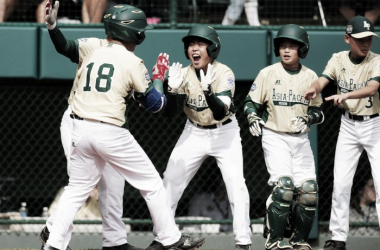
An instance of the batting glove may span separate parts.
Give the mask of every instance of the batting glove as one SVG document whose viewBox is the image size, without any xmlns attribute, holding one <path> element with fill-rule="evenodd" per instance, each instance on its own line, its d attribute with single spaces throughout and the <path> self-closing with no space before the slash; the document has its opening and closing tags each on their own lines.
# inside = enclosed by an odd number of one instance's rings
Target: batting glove
<svg viewBox="0 0 380 250">
<path fill-rule="evenodd" d="M 253 136 L 257 137 L 261 135 L 262 134 L 261 130 L 261 126 L 259 125 L 265 125 L 265 124 L 261 118 L 255 113 L 254 112 L 249 114 L 247 116 L 250 128 L 250 132 Z"/>
<path fill-rule="evenodd" d="M 215 74 L 217 73 L 213 71 L 213 66 L 212 64 L 208 64 L 206 76 L 201 68 L 200 72 L 201 82 L 202 88 L 205 93 L 206 94 L 210 94 L 211 90 L 211 83 L 213 83 L 216 79 Z"/>
<path fill-rule="evenodd" d="M 299 132 L 304 133 L 307 129 L 309 126 L 309 119 L 308 115 L 304 115 L 306 116 L 299 116 L 295 118 L 291 119 L 291 125 L 292 131 L 296 132 L 297 133 Z"/>
<path fill-rule="evenodd" d="M 178 93 L 178 88 L 182 85 L 183 81 L 183 75 L 181 75 L 182 63 L 181 65 L 178 61 L 177 63 L 173 63 L 171 67 L 169 67 L 168 89 L 168 91 L 171 93 Z"/>
<path fill-rule="evenodd" d="M 51 6 L 52 2 L 51 0 L 47 0 L 46 6 L 45 9 L 45 22 L 47 26 L 48 29 L 51 30 L 55 28 L 56 27 L 56 23 L 59 6 L 59 1 L 55 1 L 54 7 Z"/>
<path fill-rule="evenodd" d="M 152 70 L 152 80 L 158 79 L 164 82 L 165 77 L 167 72 L 169 68 L 169 55 L 165 53 L 160 53 L 156 62 Z"/>
</svg>

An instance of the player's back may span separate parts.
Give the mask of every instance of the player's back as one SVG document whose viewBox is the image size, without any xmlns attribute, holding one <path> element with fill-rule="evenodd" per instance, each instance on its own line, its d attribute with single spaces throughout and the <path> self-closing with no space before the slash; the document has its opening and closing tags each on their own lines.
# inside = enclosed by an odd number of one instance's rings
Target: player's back
<svg viewBox="0 0 380 250">
<path fill-rule="evenodd" d="M 72 106 L 73 112 L 80 117 L 90 119 L 101 121 L 114 124 L 120 126 L 124 123 L 125 119 L 124 115 L 125 111 L 125 98 L 130 90 L 134 88 L 134 84 L 144 85 L 145 83 L 135 79 L 134 75 L 141 75 L 145 74 L 146 69 L 141 59 L 137 57 L 130 51 L 126 50 L 124 46 L 112 43 L 94 50 L 85 57 L 82 64 L 78 70 L 77 79 L 77 87 L 74 91 Z"/>
</svg>

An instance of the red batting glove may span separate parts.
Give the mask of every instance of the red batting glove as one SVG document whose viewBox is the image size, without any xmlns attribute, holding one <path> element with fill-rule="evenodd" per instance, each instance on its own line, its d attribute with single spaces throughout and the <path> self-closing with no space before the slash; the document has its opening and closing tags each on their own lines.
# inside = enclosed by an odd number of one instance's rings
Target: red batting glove
<svg viewBox="0 0 380 250">
<path fill-rule="evenodd" d="M 153 80 L 158 79 L 164 82 L 165 76 L 168 70 L 169 66 L 169 55 L 165 53 L 160 53 L 158 57 L 157 61 L 152 70 L 152 81 L 155 81 Z"/>
</svg>

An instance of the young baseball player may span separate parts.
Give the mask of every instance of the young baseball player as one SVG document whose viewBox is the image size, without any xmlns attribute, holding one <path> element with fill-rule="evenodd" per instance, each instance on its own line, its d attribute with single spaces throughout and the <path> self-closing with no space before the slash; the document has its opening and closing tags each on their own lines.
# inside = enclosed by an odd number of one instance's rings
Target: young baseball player
<svg viewBox="0 0 380 250">
<path fill-rule="evenodd" d="M 333 54 L 321 76 L 305 93 L 305 98 L 309 100 L 315 98 L 329 82 L 337 82 L 337 94 L 325 100 L 333 100 L 335 105 L 342 109 L 341 124 L 335 153 L 334 172 L 334 185 L 332 197 L 332 205 L 330 221 L 330 228 L 333 238 L 325 243 L 324 250 L 346 250 L 345 244 L 349 227 L 349 209 L 351 189 L 356 168 L 363 149 L 367 152 L 371 166 L 376 190 L 380 190 L 380 160 L 378 156 L 380 151 L 380 103 L 378 91 L 380 80 L 380 56 L 370 51 L 373 41 L 373 36 L 379 36 L 374 31 L 374 27 L 370 20 L 362 16 L 357 16 L 349 20 L 344 37 L 345 42 L 350 46 L 350 50 Z M 377 191 L 376 207 L 378 215 L 380 215 L 380 198 Z"/>
<path fill-rule="evenodd" d="M 289 24 L 281 27 L 274 39 L 274 51 L 276 56 L 280 56 L 281 61 L 261 70 L 255 80 L 245 101 L 244 111 L 247 116 L 250 127 L 250 131 L 253 136 L 262 136 L 262 143 L 266 165 L 270 176 L 268 184 L 274 188 L 266 203 L 266 215 L 265 224 L 266 228 L 264 235 L 267 239 L 265 245 L 266 249 L 287 249 L 312 250 L 307 242 L 309 234 L 313 224 L 318 201 L 318 187 L 316 179 L 314 159 L 307 133 L 310 129 L 310 125 L 323 122 L 324 118 L 321 108 L 322 100 L 320 96 L 311 101 L 305 100 L 303 94 L 317 78 L 316 73 L 300 63 L 300 59 L 306 57 L 309 50 L 309 36 L 303 27 L 293 24 Z M 289 242 L 283 240 L 288 217 L 291 219 L 290 224 L 294 225 Z"/>
<path fill-rule="evenodd" d="M 185 56 L 192 62 L 189 66 L 182 68 L 181 64 L 175 63 L 169 68 L 168 93 L 168 103 L 165 111 L 168 117 L 173 117 L 183 110 L 188 117 L 183 131 L 170 156 L 163 180 L 172 211 L 172 215 L 174 218 L 177 205 L 185 189 L 200 167 L 203 161 L 208 157 L 215 157 L 217 164 L 221 171 L 226 188 L 233 217 L 233 229 L 236 245 L 234 250 L 249 250 L 251 245 L 251 236 L 249 212 L 249 195 L 243 174 L 243 160 L 240 130 L 235 114 L 236 109 L 233 103 L 233 99 L 235 88 L 235 81 L 233 72 L 226 65 L 214 60 L 218 57 L 221 47 L 221 42 L 217 33 L 212 27 L 205 25 L 196 25 L 190 29 L 188 33 L 183 39 Z M 160 249 L 159 244 L 153 242 L 149 249 Z"/>
<path fill-rule="evenodd" d="M 117 247 L 124 250 L 128 245 L 126 237 L 126 229 L 125 225 L 121 219 L 123 212 L 123 194 L 125 181 L 123 177 L 115 170 L 107 164 L 106 164 L 100 180 L 98 184 L 99 200 L 99 206 L 103 221 L 103 250 L 112 249 L 113 247 Z M 61 122 L 60 130 L 61 134 L 61 140 L 66 158 L 67 158 L 67 171 L 70 176 L 70 166 L 71 136 L 73 129 L 73 121 L 70 116 L 72 112 L 70 105 L 69 105 L 67 109 L 64 113 Z M 56 21 L 59 4 L 58 2 L 56 9 L 51 9 L 50 1 L 46 1 L 45 16 L 47 27 L 50 30 Z M 78 51 L 73 51 L 73 53 L 78 53 L 78 58 L 73 61 L 78 63 L 87 52 L 83 51 L 84 47 L 90 51 L 106 43 L 107 39 L 98 39 L 99 43 L 95 46 L 89 47 L 79 41 L 70 41 L 78 44 Z M 45 226 L 40 234 L 40 239 L 42 243 L 42 250 L 48 239 L 54 216 L 54 212 L 48 219 Z M 69 230 L 65 233 L 62 249 L 71 249 L 68 246 L 74 226 L 70 225 Z M 70 104 L 72 100 L 73 88 L 68 103 Z"/>
<path fill-rule="evenodd" d="M 69 102 L 72 112 L 68 115 L 72 121 L 72 137 L 70 152 L 69 183 L 62 195 L 50 224 L 48 239 L 43 249 L 66 249 L 66 236 L 71 227 L 74 217 L 89 195 L 91 191 L 100 180 L 108 165 L 114 170 L 113 175 L 109 174 L 107 178 L 103 175 L 104 181 L 109 188 L 113 185 L 111 176 L 120 175 L 132 185 L 139 189 L 145 200 L 152 216 L 153 222 L 158 232 L 158 240 L 166 247 L 187 250 L 201 246 L 204 242 L 204 238 L 192 238 L 181 234 L 176 226 L 166 199 L 166 193 L 161 178 L 150 160 L 131 134 L 124 126 L 126 121 L 124 114 L 126 109 L 125 99 L 132 96 L 151 112 L 160 112 L 166 104 L 166 97 L 154 88 L 147 70 L 142 60 L 134 55 L 133 51 L 145 38 L 145 30 L 152 27 L 147 24 L 145 15 L 143 11 L 130 5 L 121 4 L 108 9 L 103 19 L 108 39 L 91 38 L 75 40 L 66 40 L 56 24 L 56 19 L 59 5 L 57 1 L 53 9 L 47 4 L 47 23 L 52 41 L 58 52 L 78 63 L 78 68 Z M 162 86 L 162 80 L 168 67 L 168 56 L 160 54 L 157 64 L 154 68 L 153 79 L 155 83 Z M 125 234 L 122 239 L 126 243 L 119 245 L 106 246 L 102 249 L 113 249 L 132 250 L 137 248 L 127 244 Z M 119 216 L 119 207 L 113 208 L 113 204 L 103 200 L 104 209 L 114 210 L 113 215 Z M 103 225 L 112 222 L 103 214 Z M 118 176 L 115 183 L 120 189 Z M 118 196 L 122 190 L 114 189 Z M 109 229 L 113 226 L 108 224 Z"/>
</svg>

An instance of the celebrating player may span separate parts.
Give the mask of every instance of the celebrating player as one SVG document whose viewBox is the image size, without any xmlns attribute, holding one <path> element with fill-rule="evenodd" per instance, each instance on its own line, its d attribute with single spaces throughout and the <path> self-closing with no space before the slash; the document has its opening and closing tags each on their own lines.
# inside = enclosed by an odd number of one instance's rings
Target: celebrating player
<svg viewBox="0 0 380 250">
<path fill-rule="evenodd" d="M 147 24 L 145 15 L 143 11 L 130 5 L 120 4 L 109 9 L 103 18 L 107 39 L 90 38 L 75 40 L 66 40 L 55 23 L 60 2 L 56 2 L 52 10 L 48 1 L 46 19 L 50 36 L 58 52 L 66 56 L 78 64 L 78 68 L 69 100 L 70 107 L 72 111 L 69 115 L 72 122 L 72 147 L 70 148 L 69 183 L 62 195 L 53 217 L 49 218 L 50 222 L 49 235 L 44 249 L 66 249 L 69 239 L 66 238 L 76 213 L 83 204 L 108 167 L 113 169 L 113 173 L 102 177 L 107 186 L 113 189 L 118 197 L 108 198 L 118 202 L 103 202 L 104 209 L 114 209 L 113 216 L 121 216 L 122 208 L 118 207 L 121 203 L 119 197 L 122 192 L 118 176 L 116 176 L 117 188 L 111 187 L 114 183 L 111 177 L 117 175 L 121 176 L 140 191 L 146 201 L 158 234 L 158 240 L 167 248 L 173 247 L 184 250 L 198 247 L 204 243 L 204 239 L 182 236 L 176 225 L 166 201 L 166 193 L 161 179 L 157 171 L 145 153 L 127 129 L 123 127 L 126 121 L 125 116 L 125 98 L 132 95 L 148 110 L 152 112 L 158 112 L 162 110 L 166 102 L 165 96 L 156 90 L 153 86 L 147 70 L 142 60 L 134 55 L 133 51 L 145 38 L 145 30 L 152 27 Z M 119 240 L 122 245 L 105 245 L 103 249 L 116 248 L 126 250 L 137 249 L 126 242 L 125 228 L 117 234 L 108 240 L 116 240 L 120 233 L 124 233 Z M 156 65 L 153 80 L 162 84 L 165 62 L 168 56 L 160 54 L 159 59 L 160 65 Z M 111 222 L 103 213 L 103 224 L 112 229 Z M 111 244 L 116 242 L 106 242 Z"/>
<path fill-rule="evenodd" d="M 184 68 L 179 63 L 175 63 L 169 68 L 168 93 L 168 102 L 165 113 L 170 117 L 175 117 L 182 109 L 188 118 L 183 131 L 171 154 L 163 179 L 172 211 L 174 217 L 177 205 L 185 189 L 205 159 L 210 156 L 215 157 L 217 164 L 221 171 L 226 187 L 229 200 L 233 215 L 233 229 L 236 243 L 235 250 L 249 250 L 251 243 L 251 235 L 249 213 L 249 195 L 243 174 L 243 159 L 239 125 L 235 116 L 236 109 L 233 103 L 233 99 L 235 88 L 235 81 L 233 72 L 225 65 L 216 61 L 221 48 L 221 42 L 217 33 L 212 27 L 205 25 L 196 25 L 190 29 L 188 33 L 183 39 L 185 56 L 191 61 L 190 65 Z M 148 249 L 160 249 L 159 245 L 154 241 Z"/>
<path fill-rule="evenodd" d="M 265 249 L 293 249 L 312 250 L 307 242 L 309 234 L 313 224 L 318 201 L 318 187 L 316 179 L 314 159 L 307 133 L 310 129 L 310 125 L 323 122 L 324 118 L 321 109 L 322 100 L 320 96 L 309 102 L 302 95 L 317 78 L 316 73 L 300 63 L 300 58 L 305 58 L 309 50 L 309 36 L 303 27 L 293 24 L 289 24 L 281 27 L 274 39 L 274 51 L 276 56 L 280 56 L 281 62 L 276 63 L 261 70 L 255 80 L 245 101 L 244 111 L 247 116 L 250 127 L 250 131 L 253 136 L 262 136 L 262 143 L 266 165 L 270 176 L 268 184 L 274 186 L 273 190 L 266 203 L 265 235 L 266 239 Z M 288 217 L 292 218 L 290 222 L 294 227 L 289 243 L 283 240 Z"/>
<path fill-rule="evenodd" d="M 99 205 L 103 221 L 103 250 L 111 249 L 118 246 L 121 249 L 127 249 L 128 245 L 126 237 L 126 229 L 125 225 L 121 219 L 123 211 L 123 194 L 125 181 L 123 177 L 115 170 L 107 164 L 106 164 L 100 180 L 98 184 L 99 198 Z M 56 47 L 59 52 L 71 59 L 76 63 L 82 62 L 84 56 L 94 49 L 108 43 L 107 39 L 102 39 L 90 38 L 93 42 L 85 44 L 83 39 L 66 42 L 71 45 L 66 52 L 61 44 Z M 65 155 L 67 159 L 67 171 L 70 176 L 70 166 L 71 136 L 73 129 L 73 121 L 70 115 L 72 112 L 70 105 L 72 100 L 74 88 L 72 88 L 71 94 L 68 100 L 69 105 L 62 118 L 60 127 L 61 139 Z M 53 41 L 61 42 L 65 42 L 62 38 L 56 37 L 62 35 L 58 28 L 54 29 L 55 28 L 59 3 L 56 3 L 56 7 L 52 10 L 50 1 L 48 0 L 46 4 L 45 16 L 47 27 L 51 36 Z M 50 230 L 54 219 L 54 212 L 48 219 L 44 228 L 39 235 L 44 247 L 49 237 Z M 62 249 L 70 249 L 68 246 L 74 226 L 70 225 L 69 229 L 66 233 L 63 240 Z M 78 49 L 74 48 L 75 44 L 78 44 Z M 76 56 L 71 57 L 70 53 L 72 53 Z"/>
<path fill-rule="evenodd" d="M 326 100 L 331 100 L 342 109 L 341 126 L 336 147 L 334 167 L 334 185 L 332 197 L 332 205 L 330 221 L 330 228 L 333 237 L 325 243 L 324 250 L 346 250 L 345 244 L 349 228 L 349 203 L 353 179 L 358 162 L 364 148 L 367 152 L 371 166 L 376 190 L 380 190 L 380 160 L 378 156 L 380 151 L 380 103 L 378 91 L 380 80 L 380 56 L 370 51 L 373 41 L 373 36 L 379 36 L 374 31 L 374 27 L 370 20 L 362 16 L 357 16 L 349 20 L 344 37 L 345 42 L 350 46 L 350 51 L 344 51 L 333 54 L 321 76 L 305 93 L 305 99 L 311 99 L 318 95 L 329 82 L 337 82 L 337 95 L 326 98 Z M 377 191 L 376 207 L 378 216 L 380 214 L 380 198 Z"/>
</svg>

